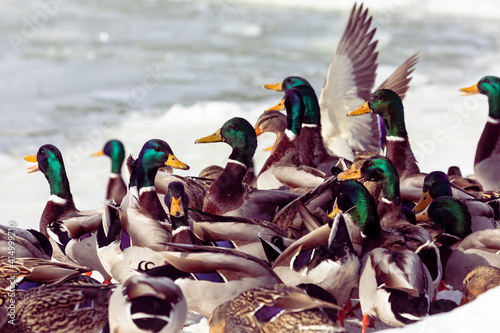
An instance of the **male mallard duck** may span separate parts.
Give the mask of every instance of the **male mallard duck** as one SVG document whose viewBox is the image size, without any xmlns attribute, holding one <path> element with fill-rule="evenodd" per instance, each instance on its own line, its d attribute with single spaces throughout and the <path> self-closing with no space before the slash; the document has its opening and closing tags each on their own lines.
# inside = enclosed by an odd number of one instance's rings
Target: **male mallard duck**
<svg viewBox="0 0 500 333">
<path fill-rule="evenodd" d="M 285 284 L 292 285 L 297 285 L 301 283 L 310 283 L 320 286 L 333 295 L 342 307 L 349 300 L 352 290 L 358 286 L 358 281 L 360 261 L 353 247 L 350 234 L 343 215 L 338 213 L 330 223 L 322 226 L 302 237 L 286 249 L 275 261 L 272 268 Z M 315 219 L 303 205 L 299 210 L 304 219 Z"/>
<path fill-rule="evenodd" d="M 137 275 L 131 277 L 115 289 L 109 300 L 109 324 L 110 332 L 125 332 L 138 333 L 147 332 L 170 333 L 179 332 L 182 328 L 187 315 L 187 306 L 186 301 L 179 287 L 170 279 L 166 277 L 156 277 L 145 275 Z"/>
<path fill-rule="evenodd" d="M 293 110 L 304 107 L 303 118 L 297 119 L 297 123 L 301 127 L 299 136 L 296 145 L 300 159 L 300 163 L 317 169 L 331 176 L 331 170 L 338 162 L 341 157 L 328 153 L 324 145 L 321 135 L 320 112 L 316 95 L 313 89 L 305 79 L 302 79 L 304 83 L 285 90 L 285 97 L 284 104 L 288 98 L 287 113 L 290 107 Z M 297 77 L 295 82 L 302 78 Z"/>
<path fill-rule="evenodd" d="M 182 182 L 174 181 L 169 184 L 168 188 L 168 192 L 165 198 L 165 203 L 169 209 L 169 219 L 172 225 L 172 238 L 171 242 L 174 243 L 193 244 L 202 245 L 202 241 L 195 236 L 188 220 L 188 214 L 189 198 L 187 194 L 184 190 L 184 186 Z"/>
<path fill-rule="evenodd" d="M 402 182 L 408 178 L 419 174 L 420 170 L 410 145 L 404 119 L 404 111 L 403 104 L 399 95 L 390 89 L 380 89 L 370 95 L 369 99 L 359 108 L 347 114 L 347 116 L 353 116 L 365 114 L 372 112 L 381 116 L 384 122 L 386 128 L 387 134 L 386 156 L 392 161 Z"/>
<path fill-rule="evenodd" d="M 295 187 L 314 187 L 322 183 L 324 179 L 324 174 L 318 171 L 316 172 L 301 162 L 299 145 L 297 137 L 300 137 L 302 120 L 304 114 L 305 106 L 302 93 L 299 89 L 292 88 L 286 91 L 284 99 L 274 107 L 268 109 L 268 111 L 281 110 L 286 109 L 287 117 L 287 127 L 282 137 L 271 154 L 266 161 L 259 173 L 257 181 L 257 185 L 259 189 L 264 189 L 277 188 L 283 185 Z"/>
<path fill-rule="evenodd" d="M 40 232 L 50 239 L 53 250 L 53 257 L 59 261 L 68 262 L 74 261 L 82 265 L 97 270 L 102 274 L 106 274 L 97 257 L 95 235 L 87 233 L 97 230 L 101 217 L 101 211 L 78 211 L 74 203 L 62 156 L 58 148 L 49 144 L 40 147 L 36 156 L 26 156 L 25 160 L 38 164 L 27 169 L 29 173 L 41 171 L 48 181 L 50 189 L 50 195 L 39 222 Z M 72 228 L 66 228 L 64 220 L 72 220 L 68 223 L 77 229 L 77 235 L 71 235 Z M 73 237 L 78 238 L 83 235 L 80 239 L 69 239 Z"/>
<path fill-rule="evenodd" d="M 375 80 L 377 66 L 376 62 L 378 53 L 374 51 L 378 41 L 372 41 L 376 29 L 369 30 L 371 23 L 371 17 L 368 17 L 368 10 L 363 10 L 363 4 L 358 8 L 354 5 L 349 18 L 334 55 L 320 96 L 319 103 L 321 114 L 321 127 L 322 137 L 328 150 L 333 154 L 344 157 L 352 161 L 355 157 L 354 152 L 369 150 L 381 152 L 381 138 L 378 117 L 374 116 L 370 118 L 345 120 L 344 114 L 357 107 L 368 98 Z M 402 98 L 408 89 L 408 85 L 411 79 L 408 77 L 413 71 L 419 56 L 413 55 L 401 65 L 395 71 L 379 88 L 389 88 L 397 91 Z M 280 84 L 263 86 L 266 88 L 276 90 L 284 90 L 294 87 L 304 86 L 306 81 L 299 77 L 288 77 Z"/>
<path fill-rule="evenodd" d="M 271 221 L 278 207 L 282 207 L 299 195 L 293 193 L 275 190 L 247 190 L 243 184 L 243 180 L 254 155 L 257 145 L 255 130 L 249 122 L 242 118 L 235 117 L 225 122 L 221 128 L 212 135 L 196 140 L 195 143 L 225 142 L 233 148 L 224 171 L 210 187 L 204 199 L 203 211 L 214 214 L 240 216 Z"/>
<path fill-rule="evenodd" d="M 335 326 L 335 322 L 330 319 L 324 309 L 340 309 L 333 303 L 310 296 L 302 288 L 280 284 L 266 287 L 254 288 L 243 292 L 233 299 L 218 306 L 213 312 L 209 320 L 210 333 L 249 332 L 295 332 L 302 331 L 327 332 L 344 332 L 342 328 Z"/>
<path fill-rule="evenodd" d="M 100 156 L 104 155 L 108 156 L 111 160 L 111 172 L 109 178 L 107 190 L 106 195 L 106 200 L 114 200 L 118 205 L 122 202 L 123 198 L 127 193 L 127 187 L 121 175 L 121 169 L 125 156 L 125 150 L 123 145 L 121 141 L 117 140 L 109 140 L 104 146 L 102 150 L 93 154 L 92 156 Z"/>
<path fill-rule="evenodd" d="M 50 260 L 53 250 L 49 240 L 44 234 L 32 229 L 12 228 L 0 224 L 0 255 L 7 256 L 9 248 L 9 242 L 14 243 L 15 245 L 15 257 L 32 257 Z"/>
<path fill-rule="evenodd" d="M 432 279 L 433 284 L 433 288 L 437 293 L 437 288 L 441 280 L 443 271 L 439 251 L 424 228 L 404 224 L 393 227 L 382 228 L 375 203 L 368 190 L 361 184 L 353 180 L 346 180 L 341 183 L 338 190 L 337 205 L 332 213 L 332 216 L 338 210 L 346 212 L 348 225 L 353 242 L 353 246 L 361 259 L 370 251 L 378 247 L 382 247 L 392 249 L 410 249 L 416 252 L 426 266 Z M 430 296 L 435 296 L 431 292 Z"/>
<path fill-rule="evenodd" d="M 452 197 L 452 190 L 451 183 L 448 177 L 444 172 L 438 171 L 434 171 L 425 176 L 421 199 L 413 209 L 414 213 L 418 215 L 423 213 L 436 198 L 445 196 Z M 495 214 L 491 206 L 480 201 L 470 199 L 472 200 L 462 200 L 462 202 L 466 204 L 472 219 L 472 223 L 471 227 L 473 232 L 480 230 L 496 228 L 498 223 L 494 220 Z"/>
<path fill-rule="evenodd" d="M 168 166 L 184 170 L 188 170 L 189 166 L 177 159 L 173 153 L 171 148 L 165 141 L 158 139 L 153 139 L 146 142 L 142 148 L 137 159 L 137 167 L 136 182 L 139 193 L 139 200 L 141 204 L 152 216 L 156 220 L 162 221 L 169 220 L 158 197 L 155 186 L 155 177 L 160 167 Z"/>
<path fill-rule="evenodd" d="M 500 189 L 500 177 L 496 171 L 497 166 L 500 161 L 500 152 L 497 147 L 500 136 L 500 78 L 493 76 L 485 76 L 476 84 L 470 87 L 459 89 L 467 95 L 476 94 L 485 94 L 488 98 L 489 107 L 488 120 L 478 143 L 474 163 L 474 172 L 477 179 L 483 187 L 484 190 L 496 190 Z"/>
<path fill-rule="evenodd" d="M 1 332 L 17 333 L 28 332 L 77 332 L 82 331 L 99 333 L 108 321 L 107 311 L 110 294 L 108 285 L 94 284 L 84 284 L 80 285 L 68 284 L 59 284 L 37 288 L 32 288 L 22 293 L 16 293 L 15 302 L 15 325 L 6 323 Z"/>
<path fill-rule="evenodd" d="M 461 304 L 462 305 L 474 300 L 481 294 L 485 292 L 490 289 L 500 286 L 500 268 L 489 266 L 478 266 L 468 273 L 463 282 L 464 286 Z"/>
<path fill-rule="evenodd" d="M 492 266 L 500 268 L 500 229 L 492 229 L 482 230 L 471 233 L 471 217 L 466 205 L 461 202 L 457 199 L 449 197 L 441 197 L 434 200 L 430 205 L 427 210 L 428 217 L 432 222 L 443 226 L 445 234 L 439 236 L 436 241 L 442 244 L 440 248 L 444 270 L 443 280 L 448 283 L 455 289 L 462 290 L 463 286 L 463 280 L 470 271 L 477 266 L 486 265 Z"/>
</svg>

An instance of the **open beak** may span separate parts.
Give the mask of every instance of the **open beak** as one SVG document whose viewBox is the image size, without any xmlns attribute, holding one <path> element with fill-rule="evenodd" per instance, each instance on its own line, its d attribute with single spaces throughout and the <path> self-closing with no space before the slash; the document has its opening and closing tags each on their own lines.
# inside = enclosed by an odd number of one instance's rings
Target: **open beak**
<svg viewBox="0 0 500 333">
<path fill-rule="evenodd" d="M 480 92 L 478 88 L 478 84 L 476 82 L 476 84 L 472 86 L 458 89 L 464 93 L 460 95 L 464 96 L 477 94 L 481 93 Z"/>
<path fill-rule="evenodd" d="M 37 159 L 37 155 L 28 155 L 27 157 L 26 155 L 24 159 L 28 162 L 37 163 Z M 27 170 L 28 173 L 33 173 L 39 171 L 38 163 L 36 165 L 28 167 Z"/>
</svg>

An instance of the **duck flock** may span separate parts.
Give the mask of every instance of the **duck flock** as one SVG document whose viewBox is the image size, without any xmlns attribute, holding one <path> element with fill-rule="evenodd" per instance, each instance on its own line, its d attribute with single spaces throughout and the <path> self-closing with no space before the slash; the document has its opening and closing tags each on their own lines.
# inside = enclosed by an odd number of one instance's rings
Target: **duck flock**
<svg viewBox="0 0 500 333">
<path fill-rule="evenodd" d="M 0 225 L 1 332 L 180 332 L 192 312 L 208 317 L 209 332 L 344 332 L 348 321 L 358 320 L 363 333 L 381 323 L 398 328 L 473 301 L 478 295 L 500 284 L 500 192 L 499 154 L 497 144 L 500 134 L 500 78 L 486 75 L 471 87 L 461 89 L 464 94 L 484 94 L 489 102 L 488 120 L 476 149 L 474 178 L 463 177 L 458 168 L 451 166 L 448 172 L 421 173 L 411 148 L 405 125 L 403 101 L 419 56 L 415 54 L 401 64 L 377 89 L 373 90 L 377 66 L 376 43 L 368 10 L 355 4 L 341 37 L 319 98 L 305 78 L 292 76 L 277 84 L 265 84 L 263 88 L 284 92 L 282 101 L 265 111 L 254 126 L 239 116 L 228 120 L 218 129 L 210 129 L 196 144 L 224 142 L 233 148 L 225 167 L 207 166 L 198 177 L 179 177 L 171 171 L 190 167 L 175 156 L 174 148 L 162 139 L 150 139 L 135 156 L 127 156 L 120 140 L 109 140 L 98 154 L 111 157 L 111 170 L 104 206 L 92 211 L 79 211 L 74 203 L 60 150 L 50 143 L 24 159 L 34 163 L 28 173 L 41 172 L 49 182 L 50 194 L 37 230 L 16 228 L 12 224 Z M 257 173 L 252 166 L 259 134 L 272 131 L 277 138 L 263 167 Z M 436 298 L 443 289 L 462 292 L 461 303 Z M 129 172 L 124 178 L 121 171 L 124 162 Z"/>
</svg>

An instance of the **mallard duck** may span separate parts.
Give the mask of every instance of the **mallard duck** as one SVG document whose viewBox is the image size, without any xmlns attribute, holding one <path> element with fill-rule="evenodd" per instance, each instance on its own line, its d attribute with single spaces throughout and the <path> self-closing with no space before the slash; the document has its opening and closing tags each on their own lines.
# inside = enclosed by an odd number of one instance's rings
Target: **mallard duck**
<svg viewBox="0 0 500 333">
<path fill-rule="evenodd" d="M 437 288 L 441 280 L 443 271 L 440 255 L 438 248 L 432 241 L 431 237 L 424 228 L 406 224 L 401 224 L 386 228 L 382 228 L 374 200 L 367 189 L 359 183 L 353 180 L 344 180 L 339 187 L 336 205 L 331 215 L 335 214 L 339 210 L 345 212 L 348 216 L 347 220 L 354 248 L 361 259 L 370 251 L 378 247 L 382 247 L 392 249 L 409 249 L 415 251 L 419 256 L 428 270 L 432 279 L 433 288 L 437 293 Z M 432 297 L 436 295 L 430 293 Z"/>
<path fill-rule="evenodd" d="M 363 317 L 363 332 L 365 332 L 369 317 L 378 317 L 385 323 L 392 326 L 401 326 L 422 318 L 428 313 L 430 299 L 435 295 L 435 287 L 439 282 L 441 276 L 439 271 L 431 275 L 430 271 L 420 258 L 418 252 L 433 255 L 433 262 L 439 262 L 439 254 L 423 247 L 414 252 L 408 249 L 407 241 L 402 234 L 391 229 L 382 229 L 376 211 L 376 207 L 368 191 L 361 185 L 351 180 L 345 180 L 340 188 L 337 203 L 338 208 L 353 220 L 349 225 L 354 235 L 359 234 L 361 239 L 362 264 L 359 285 L 359 296 Z"/>
<path fill-rule="evenodd" d="M 169 209 L 169 219 L 172 225 L 172 243 L 195 244 L 199 245 L 203 244 L 201 240 L 195 236 L 188 220 L 188 215 L 189 197 L 185 191 L 183 183 L 176 181 L 169 183 L 168 192 L 165 198 L 165 203 Z"/>
<path fill-rule="evenodd" d="M 92 154 L 92 156 L 100 156 L 104 155 L 108 156 L 111 160 L 111 172 L 109 178 L 107 190 L 106 195 L 106 200 L 114 200 L 118 204 L 120 204 L 127 192 L 127 187 L 122 177 L 121 173 L 121 169 L 123 162 L 125 158 L 125 150 L 122 142 L 118 140 L 108 140 L 101 151 Z"/>
<path fill-rule="evenodd" d="M 500 160 L 500 152 L 497 147 L 499 138 L 500 128 L 500 78 L 493 76 L 485 76 L 476 84 L 470 87 L 459 89 L 467 95 L 478 94 L 485 94 L 488 98 L 489 107 L 488 120 L 478 143 L 474 163 L 474 172 L 477 179 L 482 186 L 484 190 L 496 190 L 500 189 L 500 177 L 495 170 Z"/>
<path fill-rule="evenodd" d="M 297 85 L 292 88 L 285 89 L 285 99 L 288 99 L 287 113 L 290 107 L 293 110 L 304 107 L 304 114 L 302 119 L 296 119 L 301 128 L 299 137 L 296 145 L 300 159 L 300 163 L 317 169 L 323 172 L 327 175 L 331 175 L 331 170 L 338 162 L 341 157 L 328 153 L 324 145 L 321 135 L 320 112 L 316 95 L 313 89 L 305 79 L 302 79 L 304 84 Z M 295 83 L 301 78 L 296 77 Z M 290 98 L 289 94 L 294 96 Z"/>
<path fill-rule="evenodd" d="M 359 108 L 347 114 L 347 116 L 354 116 L 366 114 L 372 112 L 381 116 L 385 125 L 387 133 L 386 155 L 393 163 L 402 182 L 408 178 L 420 174 L 420 170 L 410 145 L 404 119 L 404 109 L 403 104 L 399 95 L 390 89 L 380 89 L 370 95 L 369 99 Z"/>
<path fill-rule="evenodd" d="M 204 199 L 203 211 L 214 214 L 240 216 L 263 220 L 271 221 L 276 212 L 277 208 L 282 207 L 298 196 L 298 194 L 275 190 L 256 190 L 248 189 L 242 184 L 256 149 L 257 141 L 254 128 L 246 119 L 235 117 L 225 122 L 223 126 L 213 134 L 195 141 L 195 143 L 225 142 L 233 148 L 224 171 L 210 187 Z"/>
<path fill-rule="evenodd" d="M 177 159 L 173 153 L 171 148 L 165 141 L 158 139 L 153 139 L 146 142 L 142 148 L 137 159 L 137 167 L 136 182 L 139 195 L 139 200 L 141 204 L 152 216 L 155 220 L 164 221 L 169 219 L 158 197 L 155 186 L 155 177 L 159 168 L 166 166 L 184 170 L 188 170 L 189 166 Z"/>
<path fill-rule="evenodd" d="M 464 286 L 461 304 L 462 305 L 474 300 L 481 294 L 485 292 L 490 289 L 500 286 L 500 268 L 496 267 L 488 266 L 478 266 L 468 273 L 463 282 Z"/>
<path fill-rule="evenodd" d="M 317 285 L 323 288 L 335 297 L 339 305 L 343 306 L 350 298 L 352 290 L 358 286 L 358 281 L 360 261 L 353 247 L 350 234 L 343 215 L 338 213 L 331 222 L 321 226 L 299 239 L 287 248 L 274 262 L 272 268 L 285 284 L 292 285 L 297 285 L 301 283 L 309 283 Z M 315 220 L 315 219 L 303 205 L 298 207 L 303 219 Z M 318 224 L 317 220 L 312 222 Z"/>
<path fill-rule="evenodd" d="M 0 255 L 7 256 L 9 249 L 9 242 L 14 243 L 15 245 L 15 253 L 16 257 L 32 257 L 50 260 L 53 250 L 49 240 L 45 235 L 35 230 L 31 229 L 13 228 L 0 224 Z"/>
<path fill-rule="evenodd" d="M 157 252 L 169 265 L 155 268 L 156 272 L 167 271 L 163 276 L 169 276 L 168 272 L 172 272 L 171 265 L 177 270 L 173 273 L 179 276 L 179 270 L 185 274 L 178 277 L 175 281 L 182 291 L 187 301 L 188 309 L 204 315 L 208 317 L 217 306 L 236 297 L 240 293 L 251 288 L 270 285 L 281 282 L 266 262 L 247 254 L 231 249 L 197 245 L 177 244 L 168 244 L 167 250 Z M 152 275 L 149 271 L 145 273 Z"/>
<path fill-rule="evenodd" d="M 500 250 L 500 229 L 490 229 L 471 232 L 471 219 L 470 214 L 465 204 L 454 198 L 446 197 L 441 197 L 434 200 L 427 209 L 428 218 L 433 222 L 443 226 L 445 233 L 439 236 L 436 241 L 442 244 L 440 248 L 444 270 L 443 280 L 449 284 L 455 289 L 462 290 L 463 286 L 463 281 L 467 274 L 474 268 L 478 266 L 487 265 L 500 268 L 500 257 L 498 253 Z"/>
<path fill-rule="evenodd" d="M 150 332 L 166 333 L 170 332 L 175 333 L 181 330 L 187 316 L 187 306 L 186 301 L 179 287 L 170 279 L 166 277 L 155 277 L 142 274 L 131 277 L 115 289 L 109 300 L 109 332 L 129 332 L 133 333 Z"/>
<path fill-rule="evenodd" d="M 279 111 L 275 110 L 268 110 L 263 113 L 258 119 L 254 127 L 255 127 L 256 135 L 259 136 L 263 133 L 270 132 L 276 134 L 275 143 L 270 147 L 264 150 L 270 150 L 272 154 L 275 150 L 279 142 L 280 142 L 287 127 L 287 118 L 284 114 Z"/>
<path fill-rule="evenodd" d="M 438 171 L 433 171 L 425 176 L 423 189 L 421 198 L 413 210 L 415 214 L 419 215 L 423 213 L 436 198 L 446 196 L 452 197 L 452 192 L 451 183 L 448 177 L 444 172 Z M 497 224 L 495 220 L 495 214 L 492 207 L 487 204 L 477 200 L 461 200 L 466 205 L 472 219 L 472 223 L 471 228 L 473 232 L 480 230 L 496 228 Z"/>
<path fill-rule="evenodd" d="M 371 19 L 368 15 L 368 10 L 363 10 L 363 6 L 354 5 L 333 57 L 320 97 L 319 102 L 321 113 L 321 127 L 322 135 L 325 145 L 331 154 L 341 156 L 351 161 L 355 158 L 355 152 L 370 150 L 381 152 L 381 135 L 378 118 L 374 116 L 363 119 L 345 119 L 344 114 L 357 107 L 368 98 L 375 80 L 377 66 L 376 62 L 378 53 L 374 51 L 378 41 L 372 41 L 376 29 L 370 30 Z M 418 55 L 413 55 L 402 64 L 396 70 L 379 88 L 389 88 L 395 90 L 403 97 L 408 89 L 411 74 L 418 59 Z M 287 77 L 282 83 L 275 85 L 264 85 L 265 88 L 276 90 L 285 90 L 292 87 L 304 86 L 305 79 L 298 77 Z"/>
<path fill-rule="evenodd" d="M 40 232 L 50 239 L 53 250 L 53 257 L 59 261 L 68 262 L 75 262 L 98 271 L 102 274 L 106 274 L 97 257 L 95 234 L 100 222 L 102 212 L 98 210 L 80 211 L 75 206 L 71 192 L 68 178 L 65 169 L 62 155 L 57 147 L 49 144 L 40 147 L 36 155 L 24 157 L 26 161 L 38 164 L 27 169 L 29 173 L 41 171 L 48 181 L 50 189 L 50 195 L 39 222 Z M 68 220 L 69 227 L 65 225 L 65 220 Z M 75 230 L 76 235 L 71 233 Z"/>
<path fill-rule="evenodd" d="M 283 100 L 275 106 L 267 110 L 270 111 L 286 109 L 287 117 L 287 126 L 282 137 L 271 154 L 266 161 L 260 171 L 257 180 L 257 187 L 260 189 L 266 189 L 277 188 L 283 185 L 294 187 L 314 187 L 322 183 L 324 179 L 324 172 L 316 171 L 307 165 L 301 162 L 299 143 L 297 139 L 300 135 L 305 107 L 302 92 L 298 89 L 293 88 L 286 91 Z"/>
<path fill-rule="evenodd" d="M 109 290 L 113 286 L 97 284 L 85 284 L 79 285 L 67 284 L 56 285 L 30 289 L 22 293 L 15 293 L 15 316 L 14 325 L 8 323 L 2 328 L 2 332 L 77 332 L 82 331 L 99 333 L 108 321 L 107 311 L 110 294 Z"/>
<path fill-rule="evenodd" d="M 266 287 L 254 288 L 243 292 L 233 299 L 222 304 L 214 310 L 209 320 L 210 333 L 249 332 L 285 332 L 300 331 L 329 332 L 344 332 L 342 328 L 335 326 L 335 322 L 330 319 L 324 309 L 340 309 L 333 303 L 310 296 L 302 288 L 280 284 Z"/>
</svg>

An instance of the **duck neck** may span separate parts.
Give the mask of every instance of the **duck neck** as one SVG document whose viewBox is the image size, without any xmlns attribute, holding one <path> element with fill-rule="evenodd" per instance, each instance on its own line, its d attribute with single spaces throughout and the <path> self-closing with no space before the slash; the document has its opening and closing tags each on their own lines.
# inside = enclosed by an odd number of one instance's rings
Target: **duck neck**
<svg viewBox="0 0 500 333">
<path fill-rule="evenodd" d="M 403 179 L 409 176 L 417 174 L 421 171 L 418 166 L 407 136 L 403 137 L 397 136 L 386 136 L 386 157 L 389 158 L 394 165 L 398 173 L 400 178 Z"/>
<path fill-rule="evenodd" d="M 136 182 L 137 188 L 139 195 L 139 200 L 141 204 L 152 216 L 155 220 L 162 221 L 166 220 L 168 218 L 159 199 L 154 185 L 154 181 L 158 168 L 153 168 L 149 167 L 142 161 L 142 157 L 140 155 L 137 162 L 137 167 Z"/>
<path fill-rule="evenodd" d="M 481 136 L 477 147 L 474 164 L 475 165 L 488 158 L 492 155 L 500 152 L 500 144 L 498 144 L 500 136 L 500 95 L 488 95 L 489 109 L 488 121 L 487 122 Z"/>
<path fill-rule="evenodd" d="M 319 126 L 321 123 L 320 109 L 318 100 L 317 96 L 312 87 L 306 86 L 300 86 L 300 91 L 301 89 L 303 95 L 304 109 L 305 107 L 304 113 L 303 124 L 315 125 Z"/>
</svg>

